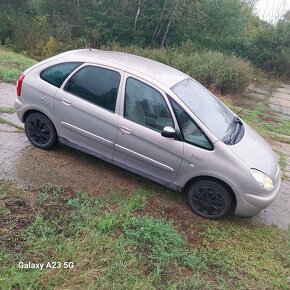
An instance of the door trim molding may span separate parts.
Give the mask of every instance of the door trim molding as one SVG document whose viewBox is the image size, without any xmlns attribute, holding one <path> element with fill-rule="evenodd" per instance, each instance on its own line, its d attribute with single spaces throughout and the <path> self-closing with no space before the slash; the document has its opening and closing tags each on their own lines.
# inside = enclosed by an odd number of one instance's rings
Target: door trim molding
<svg viewBox="0 0 290 290">
<path fill-rule="evenodd" d="M 96 141 L 105 145 L 113 148 L 114 146 L 114 142 L 108 140 L 104 138 L 92 133 L 78 127 L 73 125 L 66 122 L 61 122 L 61 125 L 73 131 L 94 141 Z"/>
<path fill-rule="evenodd" d="M 122 146 L 117 144 L 115 144 L 115 150 L 128 155 L 134 158 L 138 159 L 142 161 L 150 164 L 154 166 L 164 170 L 168 172 L 174 172 L 174 169 L 166 165 L 148 157 L 136 152 Z"/>
</svg>

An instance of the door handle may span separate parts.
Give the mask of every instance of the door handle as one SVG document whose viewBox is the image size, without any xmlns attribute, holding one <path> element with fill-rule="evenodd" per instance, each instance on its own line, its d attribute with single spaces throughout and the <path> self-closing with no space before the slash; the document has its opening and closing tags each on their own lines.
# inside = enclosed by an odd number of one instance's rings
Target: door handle
<svg viewBox="0 0 290 290">
<path fill-rule="evenodd" d="M 66 99 L 62 98 L 61 100 L 63 104 L 68 105 L 66 106 L 70 106 L 72 103 L 72 102 Z"/>
<path fill-rule="evenodd" d="M 131 134 L 132 130 L 126 127 L 122 126 L 120 126 L 120 130 L 124 133 L 129 134 Z"/>
</svg>

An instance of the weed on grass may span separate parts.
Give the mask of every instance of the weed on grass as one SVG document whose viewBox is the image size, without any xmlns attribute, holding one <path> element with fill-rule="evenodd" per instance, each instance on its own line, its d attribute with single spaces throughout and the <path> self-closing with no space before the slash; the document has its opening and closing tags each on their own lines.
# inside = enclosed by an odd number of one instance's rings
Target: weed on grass
<svg viewBox="0 0 290 290">
<path fill-rule="evenodd" d="M 140 255 L 146 255 L 148 261 L 149 269 L 152 269 L 158 275 L 164 272 L 167 266 L 172 263 L 181 266 L 189 267 L 193 270 L 199 269 L 203 269 L 204 265 L 201 260 L 197 258 L 196 253 L 187 251 L 187 244 L 183 236 L 173 227 L 172 223 L 148 216 L 136 216 L 130 218 L 127 222 L 122 225 L 122 231 L 123 235 L 119 239 L 125 239 L 138 249 Z"/>
</svg>

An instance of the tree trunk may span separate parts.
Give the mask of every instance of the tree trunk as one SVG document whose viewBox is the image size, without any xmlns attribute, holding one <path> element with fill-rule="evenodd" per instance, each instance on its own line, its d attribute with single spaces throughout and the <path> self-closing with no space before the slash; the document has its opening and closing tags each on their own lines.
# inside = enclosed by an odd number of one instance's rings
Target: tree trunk
<svg viewBox="0 0 290 290">
<path fill-rule="evenodd" d="M 170 19 L 167 25 L 166 30 L 163 36 L 160 47 L 163 48 L 165 44 L 167 38 L 168 32 L 169 32 L 172 21 Z"/>
<path fill-rule="evenodd" d="M 155 28 L 155 30 L 152 36 L 150 45 L 151 47 L 154 41 L 158 36 L 160 32 L 163 27 L 163 24 L 160 29 L 160 27 L 159 27 L 162 20 L 162 17 L 165 10 L 167 4 L 167 0 L 165 0 L 162 11 L 161 12 L 159 19 Z"/>
<path fill-rule="evenodd" d="M 137 27 L 138 19 L 140 14 L 141 6 L 141 0 L 138 0 L 138 5 L 137 12 L 135 17 L 134 26 L 134 31 L 136 31 Z"/>
</svg>

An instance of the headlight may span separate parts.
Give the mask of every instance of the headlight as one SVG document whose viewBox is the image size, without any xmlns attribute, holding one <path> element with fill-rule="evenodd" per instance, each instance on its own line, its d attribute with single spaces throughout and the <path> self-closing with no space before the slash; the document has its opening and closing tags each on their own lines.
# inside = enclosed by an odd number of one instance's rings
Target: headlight
<svg viewBox="0 0 290 290">
<path fill-rule="evenodd" d="M 263 187 L 264 189 L 269 190 L 273 189 L 274 185 L 272 179 L 268 176 L 262 172 L 255 169 L 251 169 L 250 171 L 251 175 L 259 185 Z"/>
</svg>

